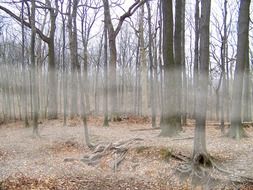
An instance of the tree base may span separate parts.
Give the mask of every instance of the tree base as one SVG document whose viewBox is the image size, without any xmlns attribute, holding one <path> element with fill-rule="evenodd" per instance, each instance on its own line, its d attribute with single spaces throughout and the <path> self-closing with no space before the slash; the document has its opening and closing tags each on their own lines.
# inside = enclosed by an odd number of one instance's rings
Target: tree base
<svg viewBox="0 0 253 190">
<path fill-rule="evenodd" d="M 119 122 L 123 120 L 122 119 L 120 116 L 116 115 L 114 115 L 113 117 L 112 115 L 111 121 L 115 122 Z"/>
<path fill-rule="evenodd" d="M 104 118 L 103 127 L 109 127 L 109 122 L 108 117 L 105 116 Z"/>
<path fill-rule="evenodd" d="M 231 126 L 227 134 L 227 137 L 232 138 L 238 140 L 243 139 L 241 138 L 246 138 L 249 136 L 245 133 L 247 132 L 242 128 L 244 127 L 239 126 L 241 127 L 239 127 L 234 128 L 236 127 L 232 128 Z"/>
<path fill-rule="evenodd" d="M 208 168 L 212 167 L 212 163 L 211 158 L 208 154 L 204 153 L 197 153 L 199 154 L 195 154 L 193 158 L 193 164 L 194 168 Z"/>
<path fill-rule="evenodd" d="M 159 135 L 159 137 L 173 137 L 178 135 L 180 131 L 179 130 L 171 129 L 163 129 L 163 126 L 162 129 Z"/>
<path fill-rule="evenodd" d="M 172 137 L 178 135 L 181 130 L 182 132 L 182 129 L 180 117 L 174 116 L 172 117 L 167 118 L 163 117 L 162 122 L 160 125 L 161 125 L 161 133 L 158 135 L 161 137 Z"/>
</svg>

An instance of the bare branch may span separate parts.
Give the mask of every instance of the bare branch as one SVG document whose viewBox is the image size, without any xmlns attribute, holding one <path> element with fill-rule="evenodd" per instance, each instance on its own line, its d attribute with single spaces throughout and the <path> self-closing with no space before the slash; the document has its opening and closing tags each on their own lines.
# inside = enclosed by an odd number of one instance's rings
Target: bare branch
<svg viewBox="0 0 253 190">
<path fill-rule="evenodd" d="M 4 11 L 6 13 L 12 17 L 17 21 L 20 23 L 23 22 L 23 24 L 27 27 L 31 29 L 31 24 L 27 22 L 24 20 L 23 20 L 18 16 L 12 12 L 8 9 L 0 5 L 0 10 Z M 36 32 L 41 38 L 44 42 L 49 43 L 49 41 L 50 41 L 48 37 L 43 34 L 42 31 L 37 28 L 36 27 Z"/>
</svg>

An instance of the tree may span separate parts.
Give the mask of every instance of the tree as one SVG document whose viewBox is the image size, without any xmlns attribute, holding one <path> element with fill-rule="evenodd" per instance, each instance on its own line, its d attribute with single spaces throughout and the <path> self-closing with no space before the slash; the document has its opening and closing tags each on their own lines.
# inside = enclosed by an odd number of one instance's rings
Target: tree
<svg viewBox="0 0 253 190">
<path fill-rule="evenodd" d="M 223 31 L 223 35 L 221 49 L 221 56 L 222 78 L 222 88 L 221 105 L 221 132 L 224 133 L 225 125 L 225 116 L 224 111 L 225 101 L 225 97 L 228 90 L 226 78 L 225 73 L 225 69 L 227 57 L 228 52 L 227 49 L 227 0 L 224 0 L 224 13 L 223 24 L 224 26 Z"/>
<path fill-rule="evenodd" d="M 147 74 L 148 72 L 146 54 L 145 44 L 144 33 L 144 23 L 145 9 L 144 5 L 140 7 L 139 18 L 139 33 L 138 38 L 139 36 L 140 62 L 140 73 L 141 87 L 140 85 L 141 91 L 140 90 L 141 97 L 140 103 L 141 107 L 141 114 L 143 115 L 147 115 L 148 113 L 148 87 Z"/>
<path fill-rule="evenodd" d="M 81 12 L 80 10 L 79 14 L 81 21 L 81 34 L 83 53 L 82 59 L 83 61 L 83 73 L 84 77 L 85 95 L 87 112 L 90 112 L 90 100 L 89 93 L 90 89 L 88 75 L 88 47 L 90 39 L 91 38 L 96 36 L 91 36 L 91 30 L 97 18 L 100 8 L 99 6 L 93 8 L 92 5 L 92 3 L 96 3 L 91 1 L 90 4 L 85 0 L 83 3 L 81 0 L 82 5 Z M 91 6 L 94 12 L 94 16 L 90 17 L 90 14 L 89 9 L 91 9 Z"/>
<path fill-rule="evenodd" d="M 63 73 L 63 92 L 63 113 L 64 121 L 63 125 L 66 126 L 67 118 L 67 87 L 68 89 L 67 80 L 67 65 L 65 60 L 66 56 L 66 18 L 63 13 L 64 1 L 65 0 L 62 0 L 60 1 L 61 5 L 61 9 L 62 27 L 62 41 L 63 39 L 62 46 L 62 55 Z"/>
<path fill-rule="evenodd" d="M 54 43 L 55 38 L 56 24 L 56 20 L 58 13 L 58 0 L 55 0 L 54 3 L 55 7 L 52 7 L 52 3 L 50 0 L 46 0 L 45 6 L 39 8 L 47 9 L 49 10 L 50 16 L 50 27 L 49 36 L 46 36 L 41 30 L 36 27 L 36 32 L 39 36 L 48 46 L 48 60 L 49 80 L 49 97 L 48 102 L 49 100 L 48 117 L 49 119 L 53 119 L 57 118 L 57 86 L 56 71 L 55 52 L 54 47 L 55 49 L 55 41 Z M 17 21 L 24 24 L 25 27 L 31 28 L 31 24 L 30 22 L 26 22 L 23 18 L 18 16 L 13 12 L 6 8 L 0 5 L 0 9 L 7 13 L 9 15 Z"/>
<path fill-rule="evenodd" d="M 73 0 L 73 2 L 71 1 L 69 1 L 69 8 L 68 15 L 69 13 L 68 22 L 69 41 L 71 64 L 71 110 L 71 118 L 73 118 L 77 113 L 78 115 L 77 93 L 75 92 L 78 92 L 77 75 L 77 68 L 79 67 L 78 52 L 77 33 L 77 25 L 76 21 L 77 17 L 77 10 L 79 2 L 79 0 Z"/>
<path fill-rule="evenodd" d="M 48 55 L 49 75 L 49 99 L 48 118 L 51 119 L 56 119 L 57 117 L 57 85 L 56 67 L 55 56 L 55 38 L 56 24 L 56 20 L 58 13 L 59 8 L 58 4 L 58 0 L 54 0 L 55 8 L 52 7 L 52 3 L 50 0 L 46 0 L 46 3 L 49 8 L 50 18 L 50 28 L 49 37 L 45 37 L 43 34 L 44 37 L 41 39 L 44 40 L 48 45 Z"/>
<path fill-rule="evenodd" d="M 108 31 L 106 22 L 104 22 L 104 80 L 105 84 L 104 85 L 104 120 L 103 125 L 104 127 L 108 127 L 109 126 L 108 115 Z M 106 18 L 106 14 L 104 12 L 104 18 Z"/>
<path fill-rule="evenodd" d="M 22 33 L 21 31 L 22 35 L 22 58 L 21 56 L 22 62 L 22 74 L 23 78 L 22 76 L 23 84 L 27 83 L 26 82 L 25 71 L 25 29 L 23 21 L 24 21 L 24 1 L 22 1 L 21 10 L 21 25 Z M 25 124 L 25 127 L 28 127 L 29 125 L 28 119 L 27 106 L 27 100 L 26 91 L 24 87 L 23 90 L 22 96 L 23 104 L 23 108 Z"/>
<path fill-rule="evenodd" d="M 245 53 L 246 58 L 245 63 L 244 79 L 243 92 L 243 109 L 244 107 L 243 114 L 243 121 L 246 122 L 250 122 L 252 121 L 252 117 L 251 100 L 251 88 L 252 90 L 251 84 L 252 86 L 251 79 L 251 74 L 249 53 L 249 37 L 247 40 L 247 47 Z"/>
<path fill-rule="evenodd" d="M 151 10 L 149 2 L 147 0 L 146 4 L 148 12 L 148 33 L 149 41 L 148 39 L 149 56 L 150 72 L 150 84 L 151 82 L 150 89 L 151 103 L 152 121 L 152 126 L 153 128 L 156 127 L 156 118 L 155 107 L 155 103 L 154 98 L 155 100 L 154 87 L 154 76 L 153 68 L 154 66 L 153 61 L 152 46 L 152 42 L 153 40 L 152 31 L 151 14 Z M 144 85 L 146 84 L 141 84 Z"/>
<path fill-rule="evenodd" d="M 237 55 L 234 76 L 232 100 L 231 126 L 228 133 L 229 137 L 237 139 L 240 139 L 245 136 L 245 132 L 242 126 L 242 100 L 243 80 L 245 67 L 245 63 L 247 63 L 246 58 L 246 52 L 248 51 L 244 51 L 248 48 L 247 42 L 248 44 L 249 26 L 249 13 L 250 1 L 252 0 L 241 0 L 240 3 L 239 13 L 238 24 L 238 28 L 237 39 L 238 37 L 237 46 Z"/>
<path fill-rule="evenodd" d="M 182 20 L 181 38 L 182 42 L 181 43 L 181 55 L 182 69 L 183 75 L 182 80 L 183 78 L 182 87 L 182 108 L 181 106 L 182 112 L 182 125 L 187 125 L 187 115 L 188 93 L 188 86 L 187 75 L 186 66 L 185 55 L 186 57 L 185 50 L 185 0 L 182 0 Z"/>
<path fill-rule="evenodd" d="M 210 162 L 207 152 L 206 145 L 206 123 L 207 101 L 208 88 L 209 72 L 209 34 L 210 18 L 211 0 L 205 0 L 201 2 L 201 11 L 200 34 L 200 54 L 199 75 L 198 86 L 197 91 L 198 91 L 197 95 L 196 104 L 196 123 L 194 139 L 193 158 L 194 165 L 198 165 L 209 166 Z"/>
<path fill-rule="evenodd" d="M 119 33 L 120 30 L 125 19 L 133 15 L 136 10 L 146 1 L 142 0 L 136 0 L 129 8 L 127 12 L 120 16 L 119 21 L 116 27 L 114 28 L 110 12 L 110 9 L 108 0 L 103 0 L 104 10 L 105 19 L 105 23 L 107 26 L 109 45 L 110 59 L 109 61 L 110 65 L 109 74 L 110 78 L 109 79 L 111 100 L 112 108 L 112 118 L 113 120 L 117 119 L 117 86 L 116 75 L 117 57 L 116 38 Z"/>
<path fill-rule="evenodd" d="M 199 23 L 199 1 L 201 0 L 196 0 L 195 7 L 195 36 L 194 53 L 194 76 L 193 74 L 194 80 L 194 108 L 193 106 L 194 114 L 194 118 L 196 114 L 196 99 L 198 79 L 198 75 L 199 61 L 199 30 L 200 32 Z"/>
<path fill-rule="evenodd" d="M 175 74 L 177 84 L 176 89 L 177 97 L 176 101 L 178 106 L 174 109 L 178 109 L 177 113 L 182 113 L 183 108 L 182 97 L 182 54 L 182 18 L 183 12 L 182 14 L 183 9 L 182 8 L 183 4 L 182 0 L 176 0 L 175 11 L 175 22 L 174 41 L 175 46 L 174 48 L 175 56 L 176 76 Z M 180 120 L 180 127 L 181 129 L 179 130 L 182 130 L 181 123 L 181 117 Z"/>
<path fill-rule="evenodd" d="M 38 88 L 37 79 L 37 75 L 36 71 L 37 71 L 36 67 L 35 58 L 35 42 L 36 36 L 35 17 L 35 0 L 32 0 L 31 3 L 31 30 L 31 47 L 30 45 L 31 53 L 31 58 L 33 81 L 33 113 L 33 135 L 37 136 L 39 135 L 38 128 Z"/>
<path fill-rule="evenodd" d="M 164 105 L 165 103 L 163 114 L 162 116 L 163 120 L 161 124 L 161 131 L 160 136 L 172 136 L 176 134 L 180 131 L 181 127 L 181 121 L 179 107 L 177 99 L 177 91 L 178 77 L 177 66 L 174 61 L 174 57 L 173 50 L 174 52 L 173 43 L 173 13 L 172 0 L 162 0 L 163 26 L 163 49 L 164 71 L 164 82 L 165 80 L 164 89 Z"/>
</svg>

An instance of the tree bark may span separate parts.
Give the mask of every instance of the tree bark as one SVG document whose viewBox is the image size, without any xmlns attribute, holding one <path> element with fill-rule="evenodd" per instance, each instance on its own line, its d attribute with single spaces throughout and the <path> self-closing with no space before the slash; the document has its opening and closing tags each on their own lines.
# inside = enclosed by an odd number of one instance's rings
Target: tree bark
<svg viewBox="0 0 253 190">
<path fill-rule="evenodd" d="M 108 24 L 104 23 L 104 82 L 105 80 L 104 89 L 104 120 L 103 126 L 105 127 L 107 127 L 109 126 L 108 115 L 108 42 L 108 36 L 107 25 Z"/>
<path fill-rule="evenodd" d="M 244 122 L 248 122 L 252 121 L 252 117 L 251 112 L 252 111 L 251 106 L 251 88 L 252 90 L 250 76 L 251 75 L 249 59 L 249 40 L 248 38 L 247 46 L 245 54 L 246 58 L 245 63 L 244 80 L 243 91 L 243 109 L 244 107 L 243 114 L 243 120 Z"/>
<path fill-rule="evenodd" d="M 182 100 L 183 104 L 181 110 L 182 108 L 182 125 L 186 126 L 187 125 L 187 121 L 188 97 L 188 87 L 187 74 L 186 70 L 185 53 L 185 0 L 182 0 L 182 8 L 181 6 L 182 12 L 182 16 L 181 37 L 181 45 L 182 43 L 181 49 L 181 53 L 182 71 L 183 75 L 182 90 Z"/>
<path fill-rule="evenodd" d="M 177 100 L 177 90 L 178 78 L 177 66 L 174 61 L 173 46 L 173 13 L 172 0 L 162 0 L 163 23 L 163 49 L 164 71 L 164 78 L 165 82 L 164 87 L 164 102 L 165 106 L 162 118 L 163 118 L 163 122 L 161 124 L 161 131 L 160 136 L 173 136 L 177 134 L 181 129 L 181 121 L 179 107 Z"/>
<path fill-rule="evenodd" d="M 227 90 L 226 72 L 225 70 L 226 64 L 225 65 L 227 54 L 227 18 L 227 0 L 224 0 L 224 11 L 223 26 L 224 24 L 223 36 L 221 50 L 221 56 L 222 78 L 222 86 L 221 103 L 221 133 L 224 133 L 225 131 L 225 110 L 224 112 L 225 106 L 225 99 L 226 95 L 228 88 Z"/>
<path fill-rule="evenodd" d="M 26 76 L 25 69 L 25 35 L 24 20 L 24 1 L 22 1 L 21 14 L 21 19 L 22 35 L 22 66 L 22 82 L 24 86 L 23 90 L 22 90 L 21 94 L 23 105 L 23 111 L 24 117 L 25 127 L 27 127 L 29 126 L 28 117 L 27 108 L 27 104 L 26 87 L 26 79 L 25 74 Z"/>
<path fill-rule="evenodd" d="M 140 9 L 139 24 L 139 31 L 140 49 L 140 63 L 141 73 L 140 71 L 141 77 L 141 114 L 143 115 L 147 115 L 148 113 L 148 90 L 147 71 L 147 64 L 145 47 L 144 32 L 144 7 L 143 5 Z"/>
<path fill-rule="evenodd" d="M 153 39 L 152 34 L 151 11 L 150 5 L 148 1 L 147 0 L 146 4 L 148 12 L 148 33 L 149 41 L 148 45 L 149 49 L 149 55 L 150 73 L 150 95 L 152 118 L 152 127 L 155 128 L 156 126 L 156 119 L 155 102 L 155 97 L 156 99 L 154 92 L 154 74 L 153 70 L 154 65 L 153 63 L 152 46 Z M 147 97 L 147 94 L 146 95 Z"/>
<path fill-rule="evenodd" d="M 194 143 L 193 156 L 194 164 L 200 164 L 205 166 L 209 162 L 208 159 L 206 145 L 206 124 L 207 102 L 208 87 L 209 73 L 209 28 L 210 18 L 211 0 L 206 0 L 201 2 L 201 12 L 200 35 L 200 57 L 199 78 L 197 91 L 198 91 L 197 95 L 196 110 L 196 123 L 194 139 Z"/>
<path fill-rule="evenodd" d="M 199 61 L 199 33 L 200 29 L 199 24 L 199 1 L 201 0 L 196 0 L 195 9 L 195 39 L 194 56 L 194 82 L 193 86 L 194 90 L 194 104 L 193 109 L 194 113 L 194 117 L 196 120 L 196 111 L 197 93 L 198 79 Z"/>
<path fill-rule="evenodd" d="M 174 39 L 175 49 L 174 47 L 175 55 L 175 61 L 176 71 L 175 69 L 176 75 L 175 74 L 176 80 L 176 91 L 177 93 L 176 100 L 178 111 L 176 112 L 180 113 L 180 130 L 182 130 L 181 121 L 181 117 L 183 112 L 182 95 L 182 74 L 183 76 L 182 69 L 182 8 L 183 4 L 182 0 L 176 0 L 176 5 L 175 12 L 176 10 L 175 17 L 175 24 Z"/>
<path fill-rule="evenodd" d="M 234 80 L 233 84 L 232 105 L 231 126 L 229 130 L 229 137 L 234 138 L 238 140 L 245 136 L 245 132 L 242 126 L 242 101 L 243 79 L 246 59 L 246 52 L 248 51 L 244 51 L 248 48 L 247 41 L 248 43 L 249 27 L 249 14 L 250 0 L 241 0 L 240 3 L 239 15 L 238 24 L 239 25 L 238 30 L 237 50 L 236 67 L 235 65 Z"/>
<path fill-rule="evenodd" d="M 77 29 L 76 20 L 77 12 L 77 8 L 79 1 L 80 0 L 73 0 L 73 2 L 71 1 L 69 1 L 69 16 L 68 20 L 69 40 L 70 51 L 71 65 L 71 109 L 70 113 L 71 113 L 70 117 L 73 119 L 74 117 L 78 115 L 78 102 L 77 95 L 78 89 L 77 72 L 77 68 L 79 64 L 78 62 L 77 43 Z M 72 5 L 72 10 L 71 7 L 71 3 Z"/>
<path fill-rule="evenodd" d="M 32 111 L 33 115 L 33 135 L 35 136 L 39 136 L 38 127 L 38 91 L 37 86 L 38 88 L 37 79 L 37 75 L 36 71 L 37 71 L 36 67 L 35 58 L 35 40 L 36 36 L 35 19 L 35 0 L 32 0 L 31 3 L 32 3 L 31 10 L 31 24 L 32 28 L 31 39 L 31 57 L 32 73 L 33 85 L 32 83 L 33 95 L 33 107 Z"/>
<path fill-rule="evenodd" d="M 110 61 L 109 59 L 110 65 L 109 70 L 110 76 L 109 80 L 110 84 L 110 92 L 112 109 L 111 110 L 111 114 L 112 120 L 116 120 L 118 119 L 117 108 L 118 103 L 117 101 L 118 99 L 117 90 L 116 72 L 117 60 L 116 38 L 120 30 L 125 19 L 131 16 L 145 1 L 141 0 L 136 0 L 129 8 L 127 12 L 120 16 L 119 21 L 116 27 L 114 29 L 112 22 L 110 11 L 109 3 L 108 0 L 103 0 L 104 11 L 105 19 L 105 24 L 107 25 L 108 35 L 109 45 L 110 57 Z"/>
<path fill-rule="evenodd" d="M 56 72 L 55 52 L 55 42 L 54 42 L 56 26 L 56 20 L 58 13 L 58 0 L 55 0 L 55 3 L 56 7 L 54 10 L 51 6 L 51 2 L 48 0 L 46 0 L 47 5 L 51 7 L 50 12 L 50 31 L 48 41 L 48 51 L 49 79 L 49 94 L 48 105 L 49 103 L 48 112 L 48 118 L 51 119 L 56 119 L 57 117 L 57 104 L 58 106 L 57 100 L 58 102 L 57 93 L 57 88 L 58 86 Z"/>
</svg>

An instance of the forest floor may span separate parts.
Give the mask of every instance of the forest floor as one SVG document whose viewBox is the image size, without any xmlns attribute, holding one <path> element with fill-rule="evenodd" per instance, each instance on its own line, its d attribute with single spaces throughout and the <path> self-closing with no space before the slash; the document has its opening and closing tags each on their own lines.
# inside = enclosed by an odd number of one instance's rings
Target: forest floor
<svg viewBox="0 0 253 190">
<path fill-rule="evenodd" d="M 245 129 L 250 137 L 238 141 L 222 136 L 218 127 L 214 123 L 210 122 L 207 128 L 207 148 L 213 160 L 220 170 L 214 168 L 207 171 L 207 180 L 202 184 L 202 179 L 194 187 L 191 175 L 184 175 L 177 169 L 185 166 L 185 160 L 191 157 L 193 146 L 194 125 L 191 121 L 177 137 L 169 138 L 165 138 L 159 137 L 160 129 L 151 130 L 150 119 L 133 117 L 127 118 L 120 122 L 112 122 L 108 128 L 102 128 L 102 117 L 93 117 L 88 119 L 88 124 L 91 142 L 97 145 L 112 147 L 104 150 L 96 163 L 89 164 L 82 159 L 92 156 L 96 158 L 97 155 L 85 145 L 84 132 L 80 119 L 69 120 L 67 126 L 63 128 L 63 122 L 61 119 L 41 122 L 39 126 L 40 138 L 33 137 L 31 128 L 24 128 L 21 122 L 12 123 L 0 126 L 0 189 L 81 189 L 94 190 L 98 189 L 105 190 L 130 190 L 185 189 L 200 188 L 200 183 L 206 189 L 253 189 L 253 185 L 249 183 L 244 182 L 244 179 L 253 179 L 253 128 L 250 127 Z M 117 152 L 117 145 L 123 147 L 123 154 Z"/>
</svg>

